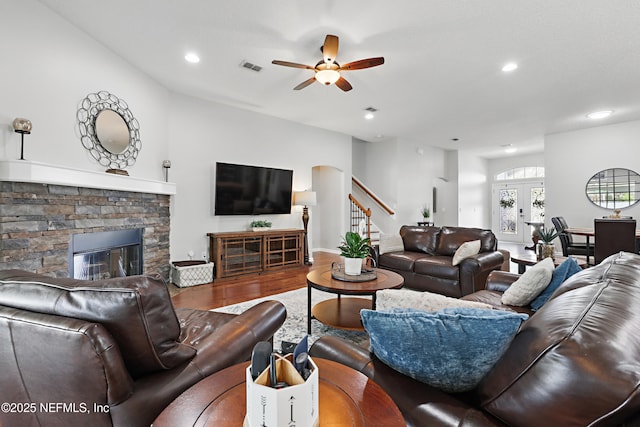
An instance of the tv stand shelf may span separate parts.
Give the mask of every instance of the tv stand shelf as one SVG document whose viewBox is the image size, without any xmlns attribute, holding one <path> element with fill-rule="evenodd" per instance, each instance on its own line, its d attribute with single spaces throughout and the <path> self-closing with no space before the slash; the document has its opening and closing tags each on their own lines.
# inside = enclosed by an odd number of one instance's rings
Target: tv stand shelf
<svg viewBox="0 0 640 427">
<path fill-rule="evenodd" d="M 234 232 L 208 233 L 210 258 L 214 263 L 216 279 L 252 273 L 259 273 L 283 268 L 303 265 L 303 255 L 304 231 L 300 229 L 281 229 L 279 230 Z"/>
</svg>

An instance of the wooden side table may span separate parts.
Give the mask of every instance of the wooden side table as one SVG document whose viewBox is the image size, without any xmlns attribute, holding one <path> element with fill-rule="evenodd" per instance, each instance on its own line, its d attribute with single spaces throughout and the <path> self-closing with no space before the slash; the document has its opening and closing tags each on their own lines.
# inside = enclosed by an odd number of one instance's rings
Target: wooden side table
<svg viewBox="0 0 640 427">
<path fill-rule="evenodd" d="M 319 414 L 320 426 L 349 426 L 360 427 L 373 426 L 400 427 L 406 425 L 401 413 L 395 404 L 382 388 L 361 373 L 344 365 L 324 359 L 313 358 L 319 370 Z M 172 402 L 158 417 L 153 423 L 151 427 L 242 427 L 246 411 L 246 394 L 245 371 L 249 363 L 241 363 L 218 372 L 202 380 L 187 390 Z"/>
</svg>

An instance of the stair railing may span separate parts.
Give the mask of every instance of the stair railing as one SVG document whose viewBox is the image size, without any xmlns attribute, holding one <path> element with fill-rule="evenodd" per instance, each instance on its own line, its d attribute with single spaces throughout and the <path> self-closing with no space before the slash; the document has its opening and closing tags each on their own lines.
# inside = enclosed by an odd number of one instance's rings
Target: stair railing
<svg viewBox="0 0 640 427">
<path fill-rule="evenodd" d="M 362 232 L 361 231 L 361 225 L 364 221 L 364 232 L 369 239 L 371 236 L 371 208 L 366 208 L 351 194 L 349 194 L 350 206 L 350 231 L 358 233 Z"/>
<path fill-rule="evenodd" d="M 364 192 L 366 193 L 368 197 L 372 199 L 376 204 L 390 215 L 394 215 L 395 213 L 390 207 L 381 200 L 368 188 L 360 181 L 356 178 L 352 176 L 352 182 L 357 186 Z"/>
</svg>

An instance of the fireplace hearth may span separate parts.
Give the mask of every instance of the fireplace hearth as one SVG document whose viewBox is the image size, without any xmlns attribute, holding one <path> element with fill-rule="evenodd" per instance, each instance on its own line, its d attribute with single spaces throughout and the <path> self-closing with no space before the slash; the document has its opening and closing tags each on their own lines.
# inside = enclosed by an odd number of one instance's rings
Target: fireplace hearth
<svg viewBox="0 0 640 427">
<path fill-rule="evenodd" d="M 143 245 L 143 228 L 76 234 L 72 235 L 69 247 L 69 276 L 76 279 L 89 280 L 98 280 L 116 277 L 122 277 L 141 274 L 143 270 L 143 257 L 142 253 Z"/>
</svg>

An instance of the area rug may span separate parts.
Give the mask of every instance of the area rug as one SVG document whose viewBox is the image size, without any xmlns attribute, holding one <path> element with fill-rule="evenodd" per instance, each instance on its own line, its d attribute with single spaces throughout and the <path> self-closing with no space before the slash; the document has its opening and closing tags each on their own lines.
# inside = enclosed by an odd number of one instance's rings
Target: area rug
<svg viewBox="0 0 640 427">
<path fill-rule="evenodd" d="M 298 343 L 307 333 L 307 287 L 295 290 L 214 309 L 213 311 L 236 314 L 241 313 L 260 302 L 268 300 L 277 300 L 284 304 L 287 310 L 287 317 L 285 322 L 274 336 L 274 349 L 281 349 L 282 341 Z M 323 324 L 315 319 L 312 319 L 312 332 L 309 336 L 309 346 L 320 337 L 327 335 L 339 337 L 351 342 L 368 348 L 368 335 L 363 331 L 348 331 L 330 327 Z M 315 304 L 324 300 L 337 297 L 337 295 L 312 289 L 312 303 Z"/>
</svg>

